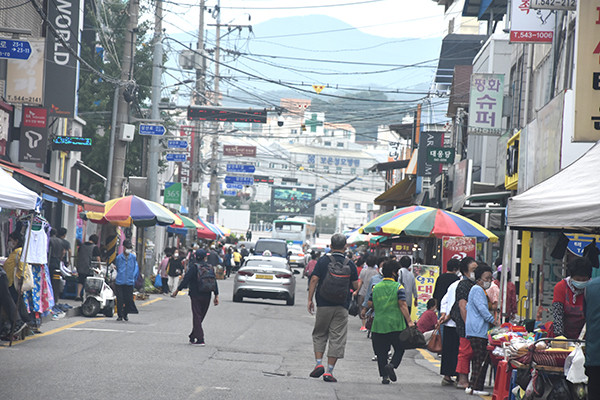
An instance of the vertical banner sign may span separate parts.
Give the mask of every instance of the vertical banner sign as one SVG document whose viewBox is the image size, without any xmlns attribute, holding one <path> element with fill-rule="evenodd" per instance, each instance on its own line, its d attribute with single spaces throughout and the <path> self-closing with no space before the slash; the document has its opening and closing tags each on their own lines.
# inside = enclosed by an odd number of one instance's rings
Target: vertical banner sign
<svg viewBox="0 0 600 400">
<path fill-rule="evenodd" d="M 473 74 L 471 77 L 470 91 L 468 133 L 471 134 L 499 136 L 503 133 L 502 128 L 502 119 L 503 97 L 504 92 L 503 88 L 504 74 Z"/>
<path fill-rule="evenodd" d="M 28 60 L 7 60 L 6 99 L 10 104 L 21 103 L 43 105 L 44 73 L 44 52 L 45 40 L 42 38 L 33 38 L 28 40 L 31 47 L 31 54 Z"/>
<path fill-rule="evenodd" d="M 427 302 L 432 296 L 436 281 L 439 275 L 439 267 L 437 266 L 414 264 L 412 267 L 413 271 L 412 271 L 415 276 L 415 282 L 417 290 L 417 301 L 418 299 L 417 307 L 412 306 L 411 315 L 411 320 L 416 321 L 427 309 Z M 409 301 L 414 305 L 414 299 L 406 300 Z"/>
<path fill-rule="evenodd" d="M 179 182 L 165 182 L 164 197 L 164 204 L 181 204 L 182 190 L 182 184 Z"/>
<path fill-rule="evenodd" d="M 443 146 L 443 132 L 422 132 L 420 135 L 420 139 L 418 151 L 417 168 L 417 175 L 424 177 L 436 177 L 441 171 L 441 163 L 430 163 L 427 158 L 428 150 L 434 148 L 439 148 Z"/>
<path fill-rule="evenodd" d="M 472 237 L 452 237 L 444 236 L 442 239 L 442 271 L 443 273 L 447 272 L 447 264 L 450 259 L 456 259 L 460 261 L 467 256 L 474 258 L 476 257 L 476 249 L 477 245 L 476 238 Z"/>
<path fill-rule="evenodd" d="M 46 159 L 48 138 L 47 131 L 47 110 L 43 108 L 23 107 L 23 118 L 21 126 L 19 161 L 33 162 L 40 163 L 45 163 Z"/>
<path fill-rule="evenodd" d="M 8 134 L 10 127 L 10 114 L 2 109 L 0 109 L 0 155 L 6 155 L 6 147 L 8 138 Z"/>
<path fill-rule="evenodd" d="M 193 150 L 194 142 L 193 144 L 194 136 L 194 126 L 186 126 L 180 125 L 180 131 L 179 136 L 183 139 L 192 144 L 186 148 L 186 161 L 181 164 L 180 171 L 180 182 L 186 185 L 190 183 L 191 177 L 191 171 Z"/>
<path fill-rule="evenodd" d="M 76 97 L 79 63 L 77 59 L 63 44 L 55 35 L 51 29 L 47 27 L 46 42 L 46 61 L 44 103 L 50 116 L 71 117 L 75 114 Z M 47 2 L 48 6 L 47 11 L 48 20 L 71 49 L 79 54 L 79 47 L 81 27 L 81 13 L 80 0 L 58 0 Z"/>
<path fill-rule="evenodd" d="M 591 1 L 577 1 L 576 40 L 575 61 L 576 59 L 574 102 L 575 117 L 573 142 L 595 142 L 600 139 L 600 111 L 598 107 L 600 103 L 600 3 Z"/>
<path fill-rule="evenodd" d="M 515 43 L 552 43 L 555 24 L 555 11 L 551 10 L 539 10 L 530 9 L 530 0 L 512 0 L 511 15 L 510 42 Z"/>
</svg>

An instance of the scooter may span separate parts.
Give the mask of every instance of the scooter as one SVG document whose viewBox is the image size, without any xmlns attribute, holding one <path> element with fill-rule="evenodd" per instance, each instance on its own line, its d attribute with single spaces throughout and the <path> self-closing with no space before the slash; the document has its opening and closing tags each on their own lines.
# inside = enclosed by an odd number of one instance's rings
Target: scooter
<svg viewBox="0 0 600 400">
<path fill-rule="evenodd" d="M 94 275 L 86 278 L 84 289 L 84 296 L 81 308 L 82 314 L 87 317 L 95 317 L 100 311 L 107 317 L 111 317 L 114 315 L 115 301 L 115 296 L 107 281 L 107 276 L 109 275 L 108 266 L 106 266 L 106 273 L 102 267 L 107 263 L 101 263 L 93 262 L 92 270 Z"/>
</svg>

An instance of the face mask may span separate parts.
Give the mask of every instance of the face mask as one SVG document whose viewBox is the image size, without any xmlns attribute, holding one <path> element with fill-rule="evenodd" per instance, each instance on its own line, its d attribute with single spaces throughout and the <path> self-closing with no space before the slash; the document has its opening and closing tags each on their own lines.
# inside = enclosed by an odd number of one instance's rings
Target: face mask
<svg viewBox="0 0 600 400">
<path fill-rule="evenodd" d="M 12 241 L 8 241 L 7 245 L 9 249 L 13 249 L 15 247 L 15 243 Z"/>
<path fill-rule="evenodd" d="M 176 258 L 180 257 L 179 256 L 179 253 L 175 253 L 174 256 Z"/>
<path fill-rule="evenodd" d="M 585 289 L 588 283 L 588 281 L 579 281 L 571 280 L 571 284 L 577 289 Z"/>
<path fill-rule="evenodd" d="M 483 288 L 484 290 L 488 290 L 491 286 L 491 283 L 493 282 L 485 281 L 487 282 L 483 282 Z"/>
<path fill-rule="evenodd" d="M 128 255 L 129 254 L 131 253 L 131 249 L 126 249 L 125 248 L 124 253 Z"/>
<path fill-rule="evenodd" d="M 473 281 L 475 280 L 475 274 L 474 272 L 470 272 L 469 275 L 469 279 Z"/>
</svg>

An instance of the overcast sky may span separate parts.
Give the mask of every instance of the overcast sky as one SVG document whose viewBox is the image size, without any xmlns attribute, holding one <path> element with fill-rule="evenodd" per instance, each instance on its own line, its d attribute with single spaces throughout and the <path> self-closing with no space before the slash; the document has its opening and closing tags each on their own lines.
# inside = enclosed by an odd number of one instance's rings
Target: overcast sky
<svg viewBox="0 0 600 400">
<path fill-rule="evenodd" d="M 330 16 L 341 20 L 369 34 L 392 38 L 415 37 L 437 37 L 442 35 L 443 27 L 443 7 L 431 0 L 299 0 L 221 0 L 221 23 L 249 24 L 256 25 L 269 19 L 318 14 Z M 175 0 L 178 4 L 194 5 L 178 7 L 171 2 L 165 4 L 166 18 L 169 23 L 165 26 L 167 32 L 176 33 L 183 31 L 198 31 L 198 0 Z M 217 0 L 207 0 L 206 5 L 210 8 L 217 4 Z M 213 19 L 207 14 L 206 24 L 214 23 Z M 302 31 L 302 27 L 290 27 L 289 33 L 295 30 Z M 248 23 L 248 13 L 252 18 Z"/>
</svg>

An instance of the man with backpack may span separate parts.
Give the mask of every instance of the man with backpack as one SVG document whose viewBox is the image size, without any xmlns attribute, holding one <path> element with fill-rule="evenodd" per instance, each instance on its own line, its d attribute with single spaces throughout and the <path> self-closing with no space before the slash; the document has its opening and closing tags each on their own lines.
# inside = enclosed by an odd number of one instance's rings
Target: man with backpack
<svg viewBox="0 0 600 400">
<path fill-rule="evenodd" d="M 188 286 L 193 318 L 193 329 L 189 336 L 189 343 L 194 345 L 205 346 L 204 332 L 202 327 L 202 323 L 210 305 L 212 293 L 215 295 L 213 302 L 216 307 L 219 303 L 218 296 L 219 292 L 213 267 L 207 264 L 205 260 L 207 255 L 205 250 L 201 249 L 196 251 L 195 262 L 190 264 L 184 276 L 176 290 L 173 292 L 172 297 L 176 297 L 179 290 Z"/>
<path fill-rule="evenodd" d="M 310 278 L 308 301 L 308 310 L 311 315 L 315 310 L 313 299 L 316 290 L 316 319 L 312 334 L 316 365 L 314 369 L 309 376 L 316 378 L 323 376 L 324 382 L 337 382 L 332 373 L 337 360 L 344 357 L 347 334 L 348 313 L 351 297 L 350 289 L 358 290 L 358 276 L 355 264 L 344 255 L 346 244 L 346 236 L 340 233 L 335 233 L 331 238 L 331 252 L 320 258 L 316 264 Z M 322 361 L 327 346 L 328 365 L 326 371 Z"/>
</svg>

